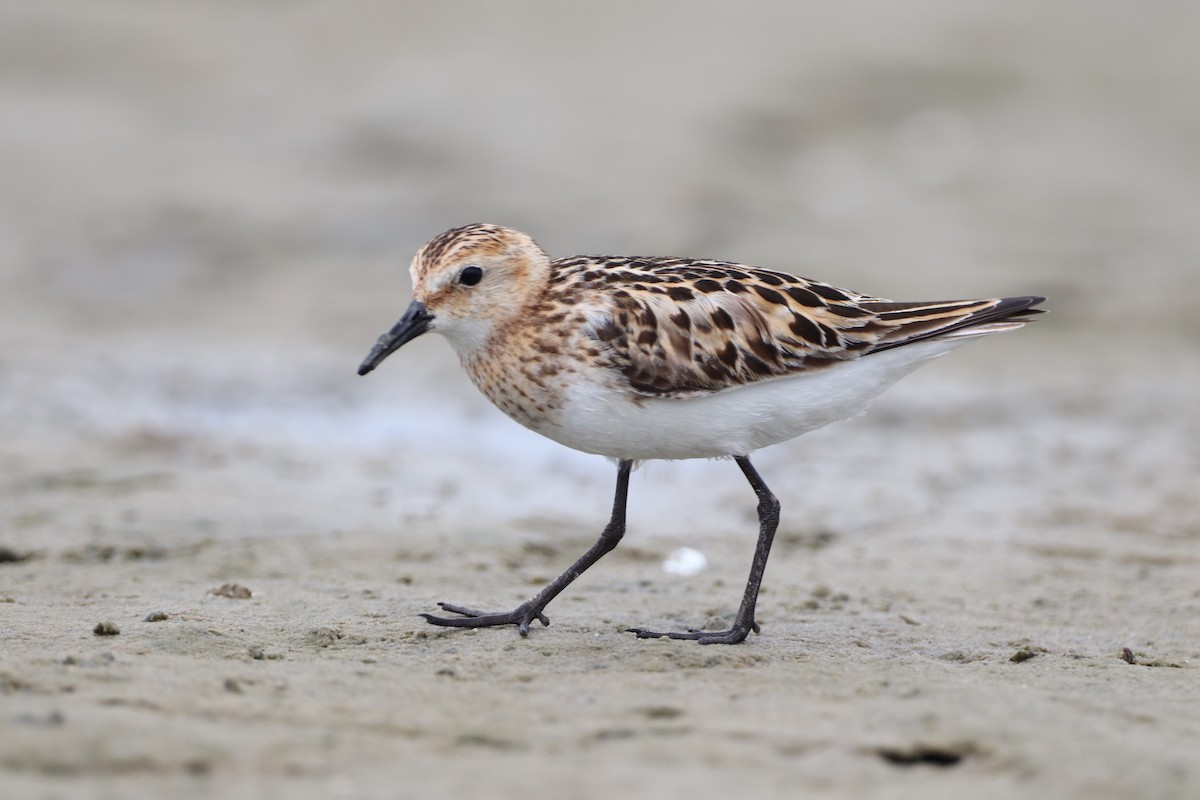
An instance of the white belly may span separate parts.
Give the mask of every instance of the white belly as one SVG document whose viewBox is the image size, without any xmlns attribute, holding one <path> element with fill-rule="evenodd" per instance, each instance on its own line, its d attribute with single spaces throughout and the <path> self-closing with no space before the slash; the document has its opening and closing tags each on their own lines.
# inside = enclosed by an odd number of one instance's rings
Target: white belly
<svg viewBox="0 0 1200 800">
<path fill-rule="evenodd" d="M 561 415 L 553 424 L 539 427 L 537 431 L 573 449 L 620 459 L 687 459 L 744 455 L 860 413 L 887 387 L 922 364 L 970 340 L 966 338 L 936 339 L 896 348 L 807 373 L 753 384 L 695 398 L 667 399 L 634 396 L 585 381 L 572 388 Z"/>
</svg>

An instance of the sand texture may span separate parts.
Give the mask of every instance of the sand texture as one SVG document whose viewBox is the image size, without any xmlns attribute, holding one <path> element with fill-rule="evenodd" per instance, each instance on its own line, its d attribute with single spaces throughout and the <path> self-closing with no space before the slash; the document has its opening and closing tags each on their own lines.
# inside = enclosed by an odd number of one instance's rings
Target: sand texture
<svg viewBox="0 0 1200 800">
<path fill-rule="evenodd" d="M 1194 4 L 962 3 L 480 3 L 64 2 L 0 2 L 0 798 L 452 798 L 1200 798 L 1200 389 L 1200 7 Z M 474 220 L 527 229 L 554 255 L 605 252 L 744 260 L 898 300 L 1045 293 L 1050 313 L 1033 326 L 968 346 L 905 379 L 863 416 L 759 453 L 754 463 L 783 503 L 783 521 L 759 606 L 762 633 L 733 648 L 635 639 L 624 628 L 727 624 L 737 605 L 756 535 L 753 494 L 731 462 L 651 463 L 633 474 L 627 540 L 548 608 L 550 628 L 469 632 L 431 628 L 417 616 L 442 600 L 504 610 L 529 596 L 593 542 L 610 510 L 614 465 L 540 439 L 499 414 L 471 386 L 444 340 L 416 340 L 365 379 L 353 373 L 368 348 L 405 308 L 410 255 L 432 234 Z M 681 546 L 702 551 L 709 567 L 691 577 L 664 573 L 663 561 Z"/>
</svg>

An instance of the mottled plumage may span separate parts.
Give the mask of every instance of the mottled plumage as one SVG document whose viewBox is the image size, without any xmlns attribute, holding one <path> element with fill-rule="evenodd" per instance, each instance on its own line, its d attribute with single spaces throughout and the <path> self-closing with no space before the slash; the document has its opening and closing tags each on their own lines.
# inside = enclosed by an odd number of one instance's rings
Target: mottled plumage
<svg viewBox="0 0 1200 800">
<path fill-rule="evenodd" d="M 472 626 L 514 623 L 524 632 L 555 594 L 617 542 L 623 532 L 624 494 L 630 465 L 638 459 L 734 456 L 760 497 L 761 543 L 737 623 L 727 632 L 664 635 L 708 641 L 740 641 L 754 625 L 753 607 L 773 528 L 761 502 L 775 502 L 748 460 L 749 453 L 861 411 L 874 397 L 912 369 L 976 336 L 1021 327 L 1043 297 L 897 303 L 856 293 L 793 275 L 729 262 L 685 258 L 581 256 L 553 260 L 526 234 L 498 226 L 478 224 L 452 229 L 429 241 L 413 259 L 414 301 L 398 324 L 381 338 L 360 369 L 364 375 L 405 342 L 429 330 L 448 337 L 473 381 L 498 407 L 520 423 L 570 447 L 619 459 L 618 509 L 596 548 L 536 597 L 515 611 L 491 616 L 450 605 L 462 618 L 426 618 L 437 624 Z"/>
<path fill-rule="evenodd" d="M 796 276 L 728 262 L 672 258 L 627 258 L 592 256 L 553 261 L 549 294 L 587 295 L 604 308 L 604 318 L 589 333 L 604 344 L 611 363 L 628 381 L 630 391 L 652 397 L 679 398 L 699 395 L 821 368 L 893 346 L 1006 317 L 1029 305 L 1030 298 L 922 303 L 898 303 L 860 295 Z"/>
</svg>

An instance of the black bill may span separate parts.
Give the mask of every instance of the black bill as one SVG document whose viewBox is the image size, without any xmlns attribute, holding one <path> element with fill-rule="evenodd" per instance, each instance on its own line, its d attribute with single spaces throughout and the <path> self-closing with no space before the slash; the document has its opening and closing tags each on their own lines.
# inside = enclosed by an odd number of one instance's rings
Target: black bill
<svg viewBox="0 0 1200 800">
<path fill-rule="evenodd" d="M 426 332 L 434 317 L 422 302 L 414 299 L 399 321 L 387 332 L 381 335 L 372 349 L 358 369 L 358 375 L 365 375 L 373 370 L 387 357 L 406 343 Z"/>
</svg>

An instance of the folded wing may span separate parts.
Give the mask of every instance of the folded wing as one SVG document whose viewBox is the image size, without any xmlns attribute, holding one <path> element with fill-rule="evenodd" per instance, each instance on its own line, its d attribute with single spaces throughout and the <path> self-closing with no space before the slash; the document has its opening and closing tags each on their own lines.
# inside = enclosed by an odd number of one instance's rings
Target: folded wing
<svg viewBox="0 0 1200 800">
<path fill-rule="evenodd" d="M 608 352 L 613 368 L 619 371 L 634 391 L 651 397 L 681 397 L 708 394 L 755 382 L 828 367 L 842 361 L 932 338 L 981 335 L 1021 327 L 1044 298 L 1036 296 L 935 302 L 897 302 L 861 295 L 795 276 L 722 262 L 669 259 L 642 259 L 621 265 L 623 289 L 611 293 L 613 305 L 591 331 Z"/>
</svg>

